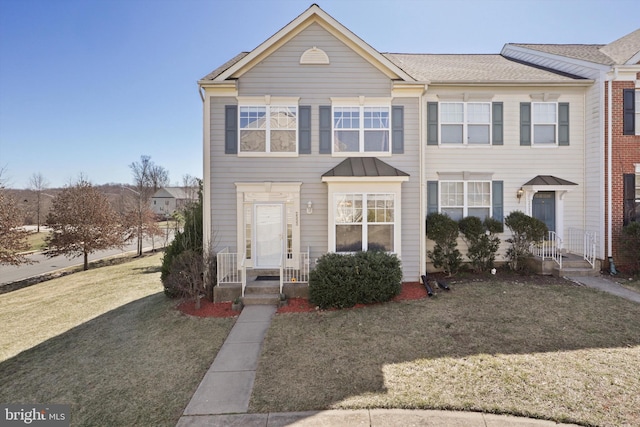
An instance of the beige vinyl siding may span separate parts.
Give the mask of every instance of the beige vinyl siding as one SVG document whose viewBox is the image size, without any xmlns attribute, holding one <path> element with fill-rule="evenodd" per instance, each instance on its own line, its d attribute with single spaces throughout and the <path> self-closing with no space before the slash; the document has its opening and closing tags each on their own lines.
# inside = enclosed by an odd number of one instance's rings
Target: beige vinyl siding
<svg viewBox="0 0 640 427">
<path fill-rule="evenodd" d="M 590 66 L 587 62 L 556 57 L 552 57 L 548 54 L 531 50 L 526 51 L 506 45 L 503 51 L 504 55 L 512 58 L 594 80 L 594 84 L 586 90 L 585 99 L 585 141 L 586 145 L 584 162 L 586 173 L 583 191 L 585 201 L 584 222 L 586 229 L 598 232 L 598 242 L 597 257 L 604 260 L 605 248 L 605 193 L 604 150 L 605 129 L 604 104 L 604 91 L 606 66 L 595 64 Z"/>
<path fill-rule="evenodd" d="M 311 105 L 311 153 L 288 158 L 266 157 L 240 157 L 224 153 L 224 105 L 237 104 L 235 97 L 210 97 L 211 166 L 211 209 L 212 237 L 217 248 L 236 247 L 236 195 L 235 182 L 302 182 L 300 193 L 300 249 L 311 248 L 311 262 L 328 251 L 327 185 L 321 182 L 321 176 L 345 159 L 325 154 L 319 155 L 319 106 L 331 104 L 330 97 L 391 97 L 391 82 L 386 76 L 317 24 L 313 24 L 243 75 L 238 83 L 239 96 L 260 96 L 265 95 L 299 97 L 299 105 Z M 417 280 L 419 273 L 419 239 L 416 232 L 419 222 L 419 98 L 399 98 L 393 100 L 392 105 L 405 105 L 405 154 L 379 158 L 383 161 L 410 174 L 410 180 L 402 184 L 402 256 L 405 280 Z M 301 53 L 314 46 L 323 49 L 330 58 L 330 65 L 299 65 Z M 307 201 L 313 202 L 313 214 L 306 214 Z"/>
<path fill-rule="evenodd" d="M 597 258 L 604 259 L 606 242 L 605 237 L 605 183 L 604 140 L 604 109 L 600 107 L 603 101 L 603 84 L 596 83 L 587 90 L 585 97 L 585 145 L 585 186 L 584 190 L 585 204 L 585 228 L 597 232 L 598 237 Z"/>
<path fill-rule="evenodd" d="M 504 126 L 504 145 L 477 147 L 449 147 L 427 146 L 425 155 L 426 161 L 425 177 L 427 181 L 439 181 L 439 173 L 458 173 L 463 172 L 492 173 L 492 180 L 500 180 L 504 182 L 504 216 L 515 210 L 525 211 L 525 202 L 524 197 L 519 203 L 516 194 L 518 189 L 537 175 L 551 175 L 568 180 L 577 184 L 564 198 L 564 232 L 570 227 L 585 228 L 584 212 L 586 208 L 586 202 L 584 197 L 585 183 L 585 155 L 584 88 L 564 88 L 566 89 L 540 87 L 516 88 L 447 88 L 431 86 L 425 102 L 438 102 L 438 96 L 445 97 L 465 93 L 472 94 L 476 92 L 493 94 L 492 102 L 503 102 Z M 541 93 L 561 93 L 558 102 L 570 102 L 570 145 L 566 147 L 544 147 L 520 146 L 520 102 L 532 102 L 530 95 Z M 500 239 L 507 239 L 508 228 Z M 466 249 L 461 241 L 461 249 L 464 254 Z M 428 249 L 432 249 L 432 242 L 428 240 Z M 500 255 L 498 261 L 504 260 Z"/>
</svg>

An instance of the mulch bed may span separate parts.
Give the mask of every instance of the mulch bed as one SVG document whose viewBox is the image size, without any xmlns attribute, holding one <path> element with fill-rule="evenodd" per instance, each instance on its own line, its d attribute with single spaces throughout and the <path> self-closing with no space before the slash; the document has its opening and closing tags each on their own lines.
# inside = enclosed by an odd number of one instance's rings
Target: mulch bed
<svg viewBox="0 0 640 427">
<path fill-rule="evenodd" d="M 190 300 L 181 302 L 176 308 L 184 314 L 200 317 L 229 317 L 238 316 L 240 312 L 231 310 L 231 302 L 214 303 L 202 298 L 200 309 L 196 310 L 194 301 Z M 407 282 L 402 284 L 402 289 L 400 294 L 393 299 L 393 301 L 412 300 L 426 298 L 427 294 L 424 286 L 417 282 Z M 318 310 L 315 306 L 309 303 L 308 299 L 300 298 L 289 298 L 288 305 L 278 308 L 277 313 L 291 313 L 312 312 Z M 365 307 L 367 305 L 359 304 L 353 308 Z"/>
</svg>

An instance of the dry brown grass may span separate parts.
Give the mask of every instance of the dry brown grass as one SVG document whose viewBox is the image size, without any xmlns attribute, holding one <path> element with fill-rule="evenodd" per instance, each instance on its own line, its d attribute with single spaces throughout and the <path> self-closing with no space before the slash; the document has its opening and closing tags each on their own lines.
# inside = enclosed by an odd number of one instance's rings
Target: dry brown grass
<svg viewBox="0 0 640 427">
<path fill-rule="evenodd" d="M 0 385 L 0 401 L 7 403 L 71 403 L 72 425 L 174 426 L 233 325 L 234 319 L 200 319 L 183 315 L 173 309 L 175 302 L 164 297 L 159 279 L 160 254 L 124 264 L 97 269 L 64 277 L 0 296 L 0 320 L 10 333 L 0 335 Z"/>
<path fill-rule="evenodd" d="M 276 316 L 264 345 L 250 407 L 254 412 L 312 410 L 334 408 L 414 408 L 455 409 L 502 413 L 604 426 L 640 425 L 640 309 L 640 305 L 560 280 L 543 284 L 524 283 L 524 279 L 487 281 L 481 282 L 466 281 L 455 285 L 453 291 L 431 299 L 385 304 L 361 309 Z"/>
</svg>

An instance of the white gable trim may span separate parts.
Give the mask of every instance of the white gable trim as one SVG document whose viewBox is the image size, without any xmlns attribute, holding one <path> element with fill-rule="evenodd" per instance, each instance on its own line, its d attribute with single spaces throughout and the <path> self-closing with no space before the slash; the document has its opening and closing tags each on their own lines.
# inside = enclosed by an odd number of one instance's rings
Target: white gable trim
<svg viewBox="0 0 640 427">
<path fill-rule="evenodd" d="M 505 44 L 500 54 L 512 59 L 516 56 L 511 53 L 518 53 L 536 56 L 543 59 L 547 59 L 567 63 L 565 64 L 573 65 L 599 71 L 608 71 L 612 66 L 592 62 L 549 53 L 510 44 Z"/>
<path fill-rule="evenodd" d="M 416 80 L 406 73 L 325 12 L 318 6 L 314 4 L 308 9 L 264 42 L 235 64 L 216 77 L 214 81 L 225 80 L 232 77 L 238 78 L 267 56 L 312 24 L 317 23 L 339 39 L 390 78 L 411 81 Z"/>
</svg>

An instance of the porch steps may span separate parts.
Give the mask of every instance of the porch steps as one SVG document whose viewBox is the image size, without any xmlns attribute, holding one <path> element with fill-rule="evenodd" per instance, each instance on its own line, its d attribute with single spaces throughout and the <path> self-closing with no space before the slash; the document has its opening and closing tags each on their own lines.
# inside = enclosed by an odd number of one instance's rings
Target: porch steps
<svg viewBox="0 0 640 427">
<path fill-rule="evenodd" d="M 562 269 L 559 269 L 557 265 L 553 268 L 552 275 L 559 277 L 592 277 L 599 276 L 600 272 L 600 261 L 596 259 L 596 264 L 594 269 L 587 261 L 585 261 L 582 257 L 571 254 L 563 254 Z"/>
<path fill-rule="evenodd" d="M 252 278 L 253 280 L 247 282 L 247 285 L 245 289 L 245 295 L 242 299 L 243 305 L 278 305 L 280 300 L 280 285 L 279 281 L 271 280 L 256 280 Z"/>
</svg>

